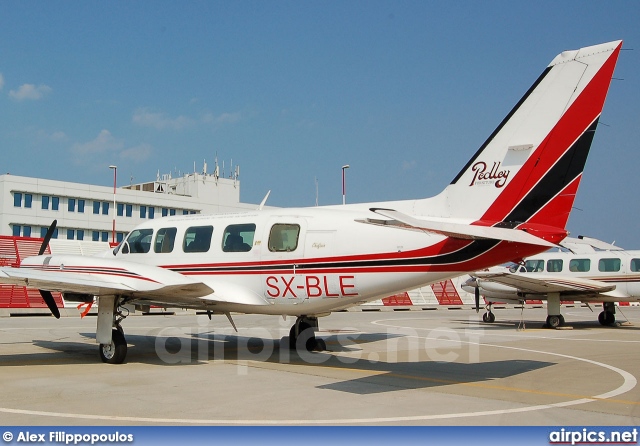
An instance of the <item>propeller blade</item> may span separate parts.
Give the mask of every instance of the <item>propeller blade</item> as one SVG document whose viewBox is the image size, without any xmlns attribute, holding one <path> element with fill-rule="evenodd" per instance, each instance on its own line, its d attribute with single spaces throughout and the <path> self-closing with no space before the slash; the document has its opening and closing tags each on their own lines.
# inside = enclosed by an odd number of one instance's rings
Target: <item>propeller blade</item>
<svg viewBox="0 0 640 446">
<path fill-rule="evenodd" d="M 60 313 L 55 301 L 51 292 L 46 290 L 39 290 L 40 293 L 45 302 L 53 315 L 54 316 L 58 319 L 60 318 Z"/>
<path fill-rule="evenodd" d="M 480 294 L 479 287 L 477 284 L 474 290 L 475 303 L 475 307 L 476 311 L 478 314 L 479 312 L 480 306 L 479 308 Z"/>
<path fill-rule="evenodd" d="M 50 240 L 53 235 L 54 232 L 57 224 L 57 220 L 53 220 L 53 221 L 46 234 L 40 248 L 38 255 L 43 255 Z"/>
</svg>

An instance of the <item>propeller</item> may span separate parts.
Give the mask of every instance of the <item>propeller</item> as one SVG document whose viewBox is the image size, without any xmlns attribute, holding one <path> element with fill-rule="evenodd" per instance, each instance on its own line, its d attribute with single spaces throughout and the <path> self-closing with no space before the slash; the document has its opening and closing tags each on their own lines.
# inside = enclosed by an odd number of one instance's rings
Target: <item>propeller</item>
<svg viewBox="0 0 640 446">
<path fill-rule="evenodd" d="M 38 289 L 44 301 L 54 317 L 58 319 L 60 318 L 60 313 L 56 303 L 51 292 L 47 290 L 42 290 Z M 50 240 L 55 230 L 57 224 L 57 220 L 54 220 L 48 230 L 41 245 L 38 255 L 43 255 Z"/>
</svg>

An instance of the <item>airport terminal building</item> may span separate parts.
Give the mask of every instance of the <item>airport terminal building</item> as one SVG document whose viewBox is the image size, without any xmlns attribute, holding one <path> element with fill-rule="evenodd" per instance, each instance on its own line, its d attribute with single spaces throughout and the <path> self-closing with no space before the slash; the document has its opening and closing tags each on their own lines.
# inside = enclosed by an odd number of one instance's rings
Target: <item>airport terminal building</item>
<svg viewBox="0 0 640 446">
<path fill-rule="evenodd" d="M 70 240 L 104 242 L 121 241 L 128 232 L 145 220 L 171 215 L 237 212 L 256 209 L 257 205 L 240 203 L 240 182 L 235 174 L 230 178 L 222 178 L 215 174 L 199 173 L 191 173 L 173 178 L 169 175 L 157 176 L 155 181 L 115 188 L 111 187 L 18 176 L 8 174 L 0 175 L 0 235 L 19 237 L 43 237 L 53 220 L 57 220 L 57 228 L 52 238 Z M 113 232 L 113 218 L 116 222 L 115 238 Z"/>
</svg>

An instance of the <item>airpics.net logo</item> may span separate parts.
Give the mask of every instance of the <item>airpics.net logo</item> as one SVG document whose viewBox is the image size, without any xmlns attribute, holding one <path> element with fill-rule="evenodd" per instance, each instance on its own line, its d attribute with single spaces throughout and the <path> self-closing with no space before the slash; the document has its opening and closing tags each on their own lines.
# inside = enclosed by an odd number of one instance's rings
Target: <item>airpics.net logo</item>
<svg viewBox="0 0 640 446">
<path fill-rule="evenodd" d="M 501 169 L 501 162 L 495 162 L 494 161 L 490 169 L 486 162 L 480 161 L 474 164 L 471 169 L 475 173 L 469 186 L 480 185 L 493 185 L 497 188 L 501 188 L 505 186 L 511 170 L 505 169 Z"/>
<path fill-rule="evenodd" d="M 575 445 L 582 444 L 617 444 L 630 445 L 637 444 L 638 433 L 636 428 L 624 431 L 620 430 L 605 431 L 601 430 L 595 430 L 584 428 L 580 430 L 567 430 L 563 428 L 559 431 L 552 431 L 549 435 L 549 444 Z"/>
</svg>

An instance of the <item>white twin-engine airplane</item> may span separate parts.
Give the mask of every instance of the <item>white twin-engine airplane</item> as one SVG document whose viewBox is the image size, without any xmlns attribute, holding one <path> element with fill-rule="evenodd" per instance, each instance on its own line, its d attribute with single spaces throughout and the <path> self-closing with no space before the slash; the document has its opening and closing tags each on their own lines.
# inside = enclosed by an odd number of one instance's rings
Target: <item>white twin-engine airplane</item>
<svg viewBox="0 0 640 446">
<path fill-rule="evenodd" d="M 594 239 L 584 238 L 566 238 L 560 245 L 570 251 L 542 253 L 523 260 L 522 264 L 509 267 L 497 267 L 484 271 L 475 272 L 463 285 L 463 289 L 485 297 L 488 304 L 483 320 L 490 323 L 496 321 L 491 309 L 494 302 L 508 302 L 521 303 L 530 299 L 547 301 L 547 325 L 554 328 L 564 325 L 565 321 L 560 309 L 562 300 L 577 301 L 588 303 L 602 303 L 603 309 L 597 320 L 603 325 L 611 325 L 615 324 L 616 302 L 640 302 L 640 251 L 629 251 Z"/>
<path fill-rule="evenodd" d="M 145 222 L 132 231 L 122 244 L 103 258 L 65 255 L 42 255 L 25 259 L 19 268 L 0 268 L 0 282 L 39 288 L 54 316 L 60 316 L 50 291 L 61 291 L 67 300 L 91 301 L 98 295 L 97 341 L 102 361 L 119 364 L 125 360 L 127 346 L 121 326 L 124 305 L 179 307 L 224 314 L 231 320 L 230 312 L 297 316 L 289 336 L 289 347 L 325 350 L 324 340 L 315 338 L 318 317 L 365 302 L 545 251 L 566 237 L 565 228 L 622 43 L 617 41 L 559 54 L 442 193 L 432 198 L 391 202 L 288 209 L 260 209 L 248 213 L 170 217 Z"/>
</svg>

